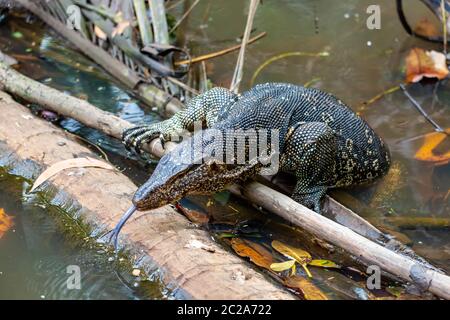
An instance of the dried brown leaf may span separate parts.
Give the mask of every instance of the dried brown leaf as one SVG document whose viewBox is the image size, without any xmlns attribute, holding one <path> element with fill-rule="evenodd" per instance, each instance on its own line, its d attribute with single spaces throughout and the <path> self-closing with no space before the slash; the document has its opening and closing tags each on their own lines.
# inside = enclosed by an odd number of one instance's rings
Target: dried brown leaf
<svg viewBox="0 0 450 320">
<path fill-rule="evenodd" d="M 298 290 L 303 296 L 307 300 L 328 300 L 328 297 L 318 288 L 309 280 L 299 276 L 292 276 L 284 279 L 284 284 L 288 287 Z"/>
<path fill-rule="evenodd" d="M 413 83 L 418 82 L 425 77 L 430 78 L 436 78 L 440 80 L 446 78 L 449 72 L 446 62 L 446 58 L 444 54 L 436 51 L 426 51 L 420 48 L 412 48 L 406 59 L 406 81 L 409 83 Z"/>
<path fill-rule="evenodd" d="M 432 162 L 436 164 L 446 164 L 450 162 L 450 151 L 442 153 L 437 154 L 433 151 L 448 138 L 448 134 L 450 134 L 450 128 L 445 131 L 447 133 L 435 132 L 425 135 L 423 144 L 422 145 L 415 155 L 414 158 L 418 160 L 428 162 Z"/>
<path fill-rule="evenodd" d="M 111 170 L 115 170 L 115 167 L 103 161 L 98 160 L 91 158 L 87 157 L 85 158 L 77 158 L 64 160 L 56 163 L 52 165 L 43 172 L 36 180 L 31 188 L 30 192 L 32 192 L 43 183 L 53 176 L 66 169 L 73 168 L 90 167 L 94 167 L 106 169 Z"/>
<path fill-rule="evenodd" d="M 0 208 L 0 240 L 8 230 L 14 225 L 13 218 L 5 213 L 4 209 Z"/>
<path fill-rule="evenodd" d="M 274 261 L 271 252 L 260 244 L 244 239 L 238 238 L 234 238 L 231 240 L 231 244 L 234 251 L 240 256 L 249 258 L 252 262 L 259 266 L 269 270 L 271 265 Z"/>
</svg>

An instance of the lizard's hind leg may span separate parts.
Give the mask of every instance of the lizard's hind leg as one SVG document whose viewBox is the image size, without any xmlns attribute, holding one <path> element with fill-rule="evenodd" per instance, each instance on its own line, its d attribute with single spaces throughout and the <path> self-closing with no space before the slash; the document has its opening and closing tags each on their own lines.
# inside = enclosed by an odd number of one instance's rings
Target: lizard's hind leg
<svg viewBox="0 0 450 320">
<path fill-rule="evenodd" d="M 319 213 L 321 208 L 321 201 L 326 192 L 328 187 L 333 185 L 336 178 L 335 174 L 336 170 L 336 158 L 338 149 L 337 138 L 334 132 L 329 126 L 324 123 L 318 122 L 310 122 L 306 123 L 300 123 L 291 129 L 286 145 L 282 160 L 282 168 L 286 171 L 293 172 L 297 178 L 297 183 L 292 198 L 296 201 Z"/>
</svg>

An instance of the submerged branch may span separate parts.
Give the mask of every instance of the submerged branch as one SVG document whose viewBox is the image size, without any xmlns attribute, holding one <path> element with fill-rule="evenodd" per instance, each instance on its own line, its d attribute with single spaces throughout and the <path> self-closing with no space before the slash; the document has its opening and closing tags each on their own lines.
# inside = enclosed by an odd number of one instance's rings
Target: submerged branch
<svg viewBox="0 0 450 320">
<path fill-rule="evenodd" d="M 404 84 L 400 84 L 400 87 L 406 96 L 414 106 L 422 115 L 428 122 L 434 126 L 437 132 L 440 132 L 445 133 L 445 130 L 436 123 L 425 111 L 422 107 L 409 93 L 406 88 Z"/>
</svg>

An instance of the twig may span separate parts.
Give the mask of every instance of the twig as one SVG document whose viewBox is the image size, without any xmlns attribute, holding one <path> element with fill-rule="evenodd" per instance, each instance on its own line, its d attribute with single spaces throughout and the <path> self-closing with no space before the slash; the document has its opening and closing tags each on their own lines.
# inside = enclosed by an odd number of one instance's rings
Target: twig
<svg viewBox="0 0 450 320">
<path fill-rule="evenodd" d="M 174 65 L 177 66 L 185 64 L 194 63 L 196 63 L 222 56 L 229 53 L 240 49 L 242 45 L 243 44 L 239 44 L 216 52 L 215 52 L 196 57 L 193 58 L 189 60 L 184 60 L 175 62 Z M 263 32 L 250 39 L 249 40 L 247 44 L 250 44 L 254 42 L 267 35 L 267 33 Z"/>
<path fill-rule="evenodd" d="M 358 109 L 358 113 L 359 113 L 363 112 L 366 108 L 368 106 L 379 100 L 385 96 L 392 93 L 397 91 L 400 89 L 400 85 L 396 85 L 378 94 L 372 98 L 364 102 L 360 105 Z"/>
<path fill-rule="evenodd" d="M 171 33 L 177 29 L 178 27 L 190 13 L 199 2 L 201 0 L 196 0 L 188 9 L 183 15 L 176 23 L 171 29 L 169 32 L 170 33 Z"/>
<path fill-rule="evenodd" d="M 435 128 L 437 132 L 441 132 L 444 133 L 445 131 L 429 116 L 421 106 L 409 93 L 406 88 L 404 84 L 400 84 L 400 88 L 401 88 L 405 95 L 419 112 L 424 116 L 426 120 L 432 124 Z"/>
<path fill-rule="evenodd" d="M 189 86 L 175 78 L 171 77 L 167 77 L 168 80 L 173 83 L 177 85 L 183 89 L 195 95 L 199 95 L 200 93 L 200 92 L 193 88 Z"/>
<path fill-rule="evenodd" d="M 257 68 L 252 77 L 250 81 L 250 85 L 251 87 L 254 83 L 257 77 L 263 69 L 272 63 L 278 60 L 293 56 L 300 56 L 321 57 L 325 57 L 329 56 L 329 53 L 325 51 L 325 52 L 314 53 L 302 52 L 296 51 L 298 52 L 289 52 L 280 54 L 270 58 L 263 63 Z"/>
<path fill-rule="evenodd" d="M 176 7 L 184 2 L 186 0 L 179 0 L 172 4 L 167 6 L 166 9 L 166 11 L 168 11 Z"/>
<path fill-rule="evenodd" d="M 107 155 L 103 149 L 101 149 L 101 147 L 95 143 L 92 142 L 87 139 L 84 138 L 84 137 L 71 133 L 72 136 L 76 139 L 78 139 L 90 145 L 98 150 L 102 155 L 104 159 L 108 162 L 110 162 L 110 161 Z"/>
<path fill-rule="evenodd" d="M 441 8 L 442 16 L 443 34 L 443 47 L 444 53 L 446 56 L 447 52 L 447 17 L 445 5 L 445 0 L 441 0 Z"/>
<path fill-rule="evenodd" d="M 236 67 L 234 72 L 230 88 L 230 91 L 237 93 L 239 92 L 239 87 L 242 80 L 243 74 L 243 70 L 245 55 L 246 48 L 250 35 L 252 28 L 253 22 L 257 8 L 259 4 L 259 0 L 251 0 L 244 36 L 242 40 L 242 44 L 237 61 Z"/>
<path fill-rule="evenodd" d="M 202 92 L 206 92 L 208 89 L 208 80 L 206 68 L 206 64 L 203 60 L 201 63 L 201 72 L 203 77 L 202 78 L 202 85 L 203 83 L 201 90 Z"/>
<path fill-rule="evenodd" d="M 314 78 L 313 78 L 307 82 L 302 85 L 306 88 L 308 88 L 310 87 L 314 84 L 320 81 L 321 79 L 320 77 L 316 77 Z"/>
</svg>

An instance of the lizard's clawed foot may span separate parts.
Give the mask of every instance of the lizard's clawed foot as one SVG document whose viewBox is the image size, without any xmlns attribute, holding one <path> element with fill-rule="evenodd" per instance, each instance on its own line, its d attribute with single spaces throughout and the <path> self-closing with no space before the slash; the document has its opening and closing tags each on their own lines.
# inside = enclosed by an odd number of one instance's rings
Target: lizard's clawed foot
<svg viewBox="0 0 450 320">
<path fill-rule="evenodd" d="M 138 154 L 142 154 L 142 146 L 147 143 L 156 138 L 160 137 L 161 141 L 164 147 L 164 139 L 160 131 L 156 129 L 154 125 L 141 125 L 124 130 L 122 136 L 122 140 L 127 150 L 134 150 Z"/>
</svg>

